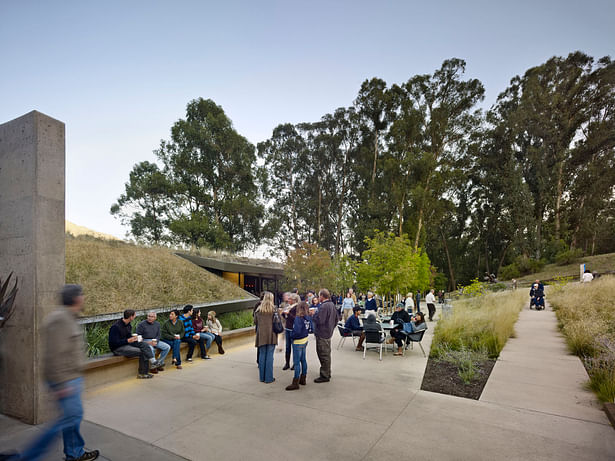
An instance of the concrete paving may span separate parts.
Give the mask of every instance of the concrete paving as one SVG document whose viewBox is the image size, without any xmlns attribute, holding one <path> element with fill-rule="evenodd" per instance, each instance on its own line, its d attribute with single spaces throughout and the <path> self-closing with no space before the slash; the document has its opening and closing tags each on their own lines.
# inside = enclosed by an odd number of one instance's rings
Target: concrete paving
<svg viewBox="0 0 615 461">
<path fill-rule="evenodd" d="M 403 357 L 394 357 L 389 350 L 380 363 L 377 352 L 369 352 L 365 361 L 349 339 L 340 350 L 335 349 L 339 336 L 335 333 L 332 382 L 317 385 L 311 381 L 318 375 L 318 363 L 313 339 L 308 346 L 308 385 L 289 393 L 283 389 L 292 379 L 292 371 L 282 371 L 283 352 L 275 352 L 274 384 L 259 383 L 253 344 L 244 344 L 230 349 L 226 355 L 185 365 L 183 370 L 169 369 L 148 381 L 132 379 L 90 390 L 85 396 L 86 420 L 84 431 L 88 447 L 101 449 L 106 459 L 277 460 L 392 460 L 405 459 L 428 460 L 600 460 L 615 459 L 615 432 L 593 396 L 582 387 L 587 378 L 579 359 L 568 354 L 551 312 L 523 311 L 517 326 L 517 337 L 509 340 L 479 401 L 420 391 L 426 360 L 417 346 Z M 0 437 L 2 448 L 18 448 L 28 436 L 9 428 L 9 435 Z M 425 350 L 429 349 L 435 323 L 430 323 L 424 342 Z M 117 447 L 141 454 L 141 458 L 120 455 Z M 26 433 L 39 429 L 27 425 Z"/>
</svg>

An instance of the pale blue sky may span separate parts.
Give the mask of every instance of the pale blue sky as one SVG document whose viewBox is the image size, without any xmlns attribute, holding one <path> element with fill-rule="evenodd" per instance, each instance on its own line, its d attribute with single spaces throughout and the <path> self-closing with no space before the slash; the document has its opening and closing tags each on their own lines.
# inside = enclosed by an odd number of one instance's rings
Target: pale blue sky
<svg viewBox="0 0 615 461">
<path fill-rule="evenodd" d="M 416 74 L 433 72 L 446 58 L 457 57 L 467 60 L 467 76 L 480 79 L 486 87 L 485 108 L 490 106 L 512 77 L 553 56 L 581 50 L 597 58 L 607 54 L 615 58 L 615 2 L 611 1 L 410 1 L 103 1 L 50 1 L 0 0 L 0 124 L 35 109 L 66 122 L 67 144 L 67 220 L 123 238 L 126 230 L 109 213 L 110 206 L 122 192 L 131 167 L 139 161 L 156 159 L 152 153 L 162 138 L 168 138 L 171 125 L 185 114 L 186 102 L 197 97 L 210 98 L 223 107 L 238 131 L 255 144 L 267 138 L 278 123 L 313 121 L 340 106 L 350 106 L 363 80 L 377 76 L 391 84 L 404 82 Z"/>
</svg>

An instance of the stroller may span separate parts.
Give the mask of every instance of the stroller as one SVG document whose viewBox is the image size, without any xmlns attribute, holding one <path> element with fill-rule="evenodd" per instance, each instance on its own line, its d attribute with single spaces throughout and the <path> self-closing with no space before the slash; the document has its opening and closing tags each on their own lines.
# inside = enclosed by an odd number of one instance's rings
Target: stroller
<svg viewBox="0 0 615 461">
<path fill-rule="evenodd" d="M 530 302 L 529 309 L 532 309 L 534 307 L 535 310 L 545 310 L 544 291 L 544 286 L 540 283 L 534 283 L 530 290 Z"/>
</svg>

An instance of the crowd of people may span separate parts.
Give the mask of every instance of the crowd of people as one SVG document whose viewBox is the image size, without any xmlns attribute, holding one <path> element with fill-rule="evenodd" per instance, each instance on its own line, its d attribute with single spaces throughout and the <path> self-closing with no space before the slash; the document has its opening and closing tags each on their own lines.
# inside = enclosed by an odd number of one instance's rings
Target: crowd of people
<svg viewBox="0 0 615 461">
<path fill-rule="evenodd" d="M 377 319 L 378 304 L 372 291 L 356 296 L 351 288 L 344 297 L 337 297 L 334 303 L 328 289 L 322 289 L 317 293 L 309 290 L 303 298 L 296 292 L 284 293 L 282 303 L 277 307 L 272 293 L 264 292 L 254 311 L 258 368 L 260 382 L 273 383 L 273 356 L 279 337 L 274 325 L 281 315 L 283 320 L 282 335 L 286 338 L 285 370 L 294 370 L 293 380 L 285 390 L 295 390 L 306 384 L 307 370 L 306 353 L 309 335 L 314 334 L 320 367 L 314 383 L 325 383 L 331 381 L 331 340 L 338 323 L 343 318 L 346 329 L 362 332 L 382 328 Z M 30 443 L 22 453 L 0 453 L 0 459 L 16 461 L 42 459 L 58 433 L 63 433 L 64 453 L 68 461 L 94 460 L 99 457 L 99 450 L 87 451 L 80 430 L 83 413 L 81 394 L 83 387 L 83 334 L 76 318 L 83 309 L 84 299 L 82 287 L 78 285 L 64 285 L 59 296 L 63 306 L 47 317 L 44 329 L 46 342 L 43 374 L 58 404 L 60 411 L 59 418 Z M 158 322 L 156 312 L 149 311 L 146 318 L 137 324 L 133 334 L 132 323 L 137 316 L 134 310 L 126 308 L 121 318 L 110 327 L 108 339 L 110 349 L 115 355 L 139 358 L 138 379 L 147 379 L 164 370 L 167 356 L 172 352 L 172 364 L 182 370 L 181 343 L 187 343 L 186 361 L 190 362 L 198 344 L 201 360 L 209 359 L 208 351 L 215 341 L 219 354 L 224 354 L 221 335 L 222 327 L 214 311 L 209 311 L 205 320 L 193 305 L 185 305 L 181 312 L 174 309 L 162 325 Z M 401 328 L 417 331 L 426 328 L 424 316 L 420 310 L 420 297 L 415 305 L 411 292 L 405 300 L 398 304 L 391 319 L 400 326 L 391 330 L 391 340 L 399 346 L 396 355 L 401 354 L 402 342 Z M 426 298 L 428 306 L 434 298 L 432 289 Z M 359 316 L 363 310 L 368 314 L 362 325 Z"/>
<path fill-rule="evenodd" d="M 307 371 L 306 352 L 309 334 L 313 332 L 316 343 L 316 351 L 320 364 L 318 376 L 314 380 L 315 384 L 329 382 L 331 378 L 331 339 L 338 323 L 342 322 L 344 330 L 360 336 L 356 350 L 362 350 L 366 332 L 372 329 L 381 331 L 382 327 L 378 319 L 378 311 L 382 304 L 371 290 L 355 296 L 354 289 L 349 289 L 344 297 L 333 295 L 326 289 L 322 289 L 317 293 L 309 289 L 302 298 L 297 289 L 282 294 L 280 306 L 276 307 L 273 294 L 265 291 L 254 309 L 254 322 L 256 329 L 257 362 L 259 371 L 259 380 L 264 383 L 271 383 L 275 381 L 273 374 L 273 362 L 275 349 L 284 350 L 285 363 L 282 369 L 294 371 L 292 383 L 285 388 L 290 391 L 300 389 L 300 385 L 306 385 Z M 421 310 L 421 295 L 419 290 L 415 298 L 412 292 L 398 303 L 391 318 L 396 327 L 391 329 L 389 343 L 395 342 L 398 348 L 394 355 L 398 356 L 402 355 L 403 343 L 407 335 L 427 328 L 425 316 Z M 427 293 L 425 299 L 429 315 L 429 321 L 433 321 L 436 310 L 436 301 L 435 290 L 431 289 Z M 283 331 L 279 334 L 275 330 L 278 315 L 283 326 Z M 438 292 L 438 299 L 441 304 L 444 300 L 444 292 Z M 362 324 L 360 316 L 365 312 L 365 317 Z M 286 348 L 279 346 L 283 340 Z"/>
</svg>

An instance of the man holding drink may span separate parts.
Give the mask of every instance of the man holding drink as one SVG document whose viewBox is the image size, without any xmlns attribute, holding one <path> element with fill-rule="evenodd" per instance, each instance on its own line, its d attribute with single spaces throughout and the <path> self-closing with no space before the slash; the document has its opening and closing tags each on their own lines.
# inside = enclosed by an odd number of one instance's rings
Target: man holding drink
<svg viewBox="0 0 615 461">
<path fill-rule="evenodd" d="M 148 311 L 146 320 L 141 321 L 137 326 L 136 333 L 144 339 L 145 343 L 149 345 L 154 355 L 156 349 L 160 350 L 159 361 L 162 365 L 157 368 L 150 369 L 150 373 L 156 374 L 157 373 L 164 370 L 165 360 L 171 348 L 167 343 L 160 341 L 161 337 L 161 326 L 156 320 L 156 313 L 153 311 Z"/>
<path fill-rule="evenodd" d="M 129 357 L 139 357 L 139 364 L 138 379 L 148 379 L 154 377 L 149 372 L 149 368 L 156 369 L 164 364 L 156 360 L 151 348 L 148 344 L 142 341 L 137 333 L 132 334 L 131 329 L 131 322 L 135 319 L 136 315 L 135 311 L 131 309 L 126 309 L 123 314 L 123 318 L 115 322 L 109 330 L 109 347 L 114 354 Z"/>
</svg>

